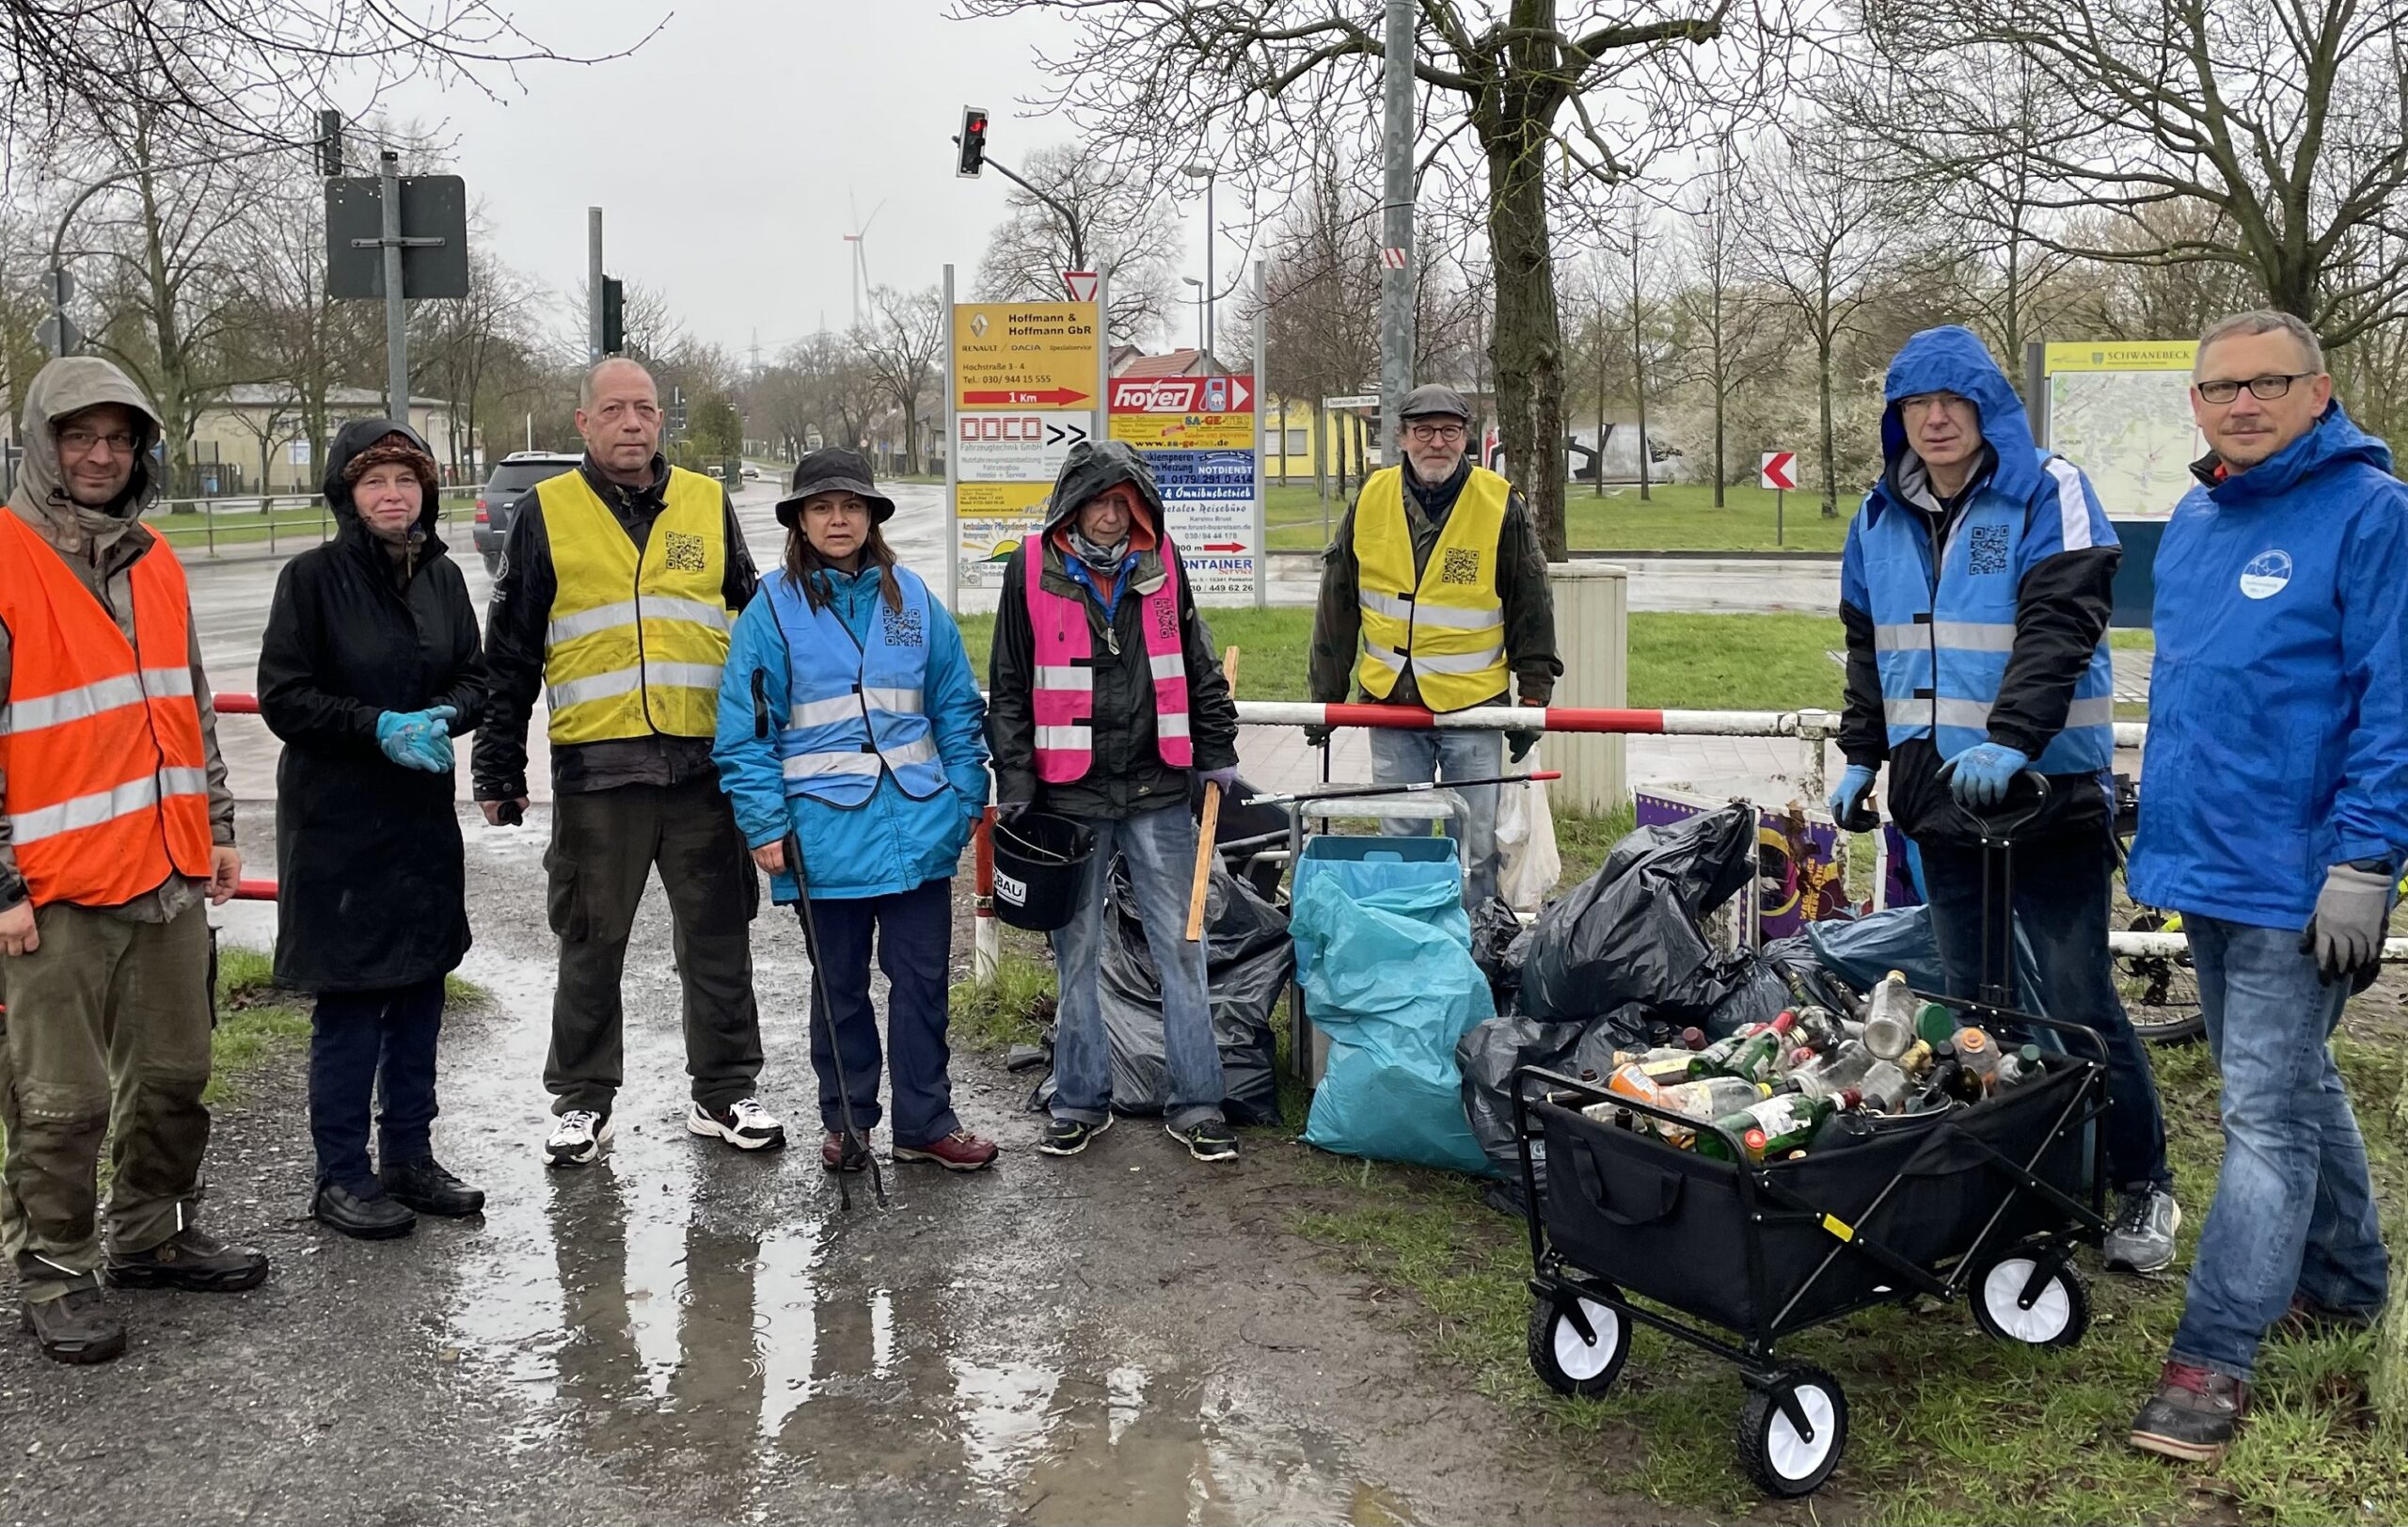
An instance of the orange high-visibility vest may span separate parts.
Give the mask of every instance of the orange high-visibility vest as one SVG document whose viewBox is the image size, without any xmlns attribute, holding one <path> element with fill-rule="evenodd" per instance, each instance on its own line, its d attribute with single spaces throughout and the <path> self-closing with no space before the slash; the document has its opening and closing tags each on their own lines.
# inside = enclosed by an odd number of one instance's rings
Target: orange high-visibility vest
<svg viewBox="0 0 2408 1527">
<path fill-rule="evenodd" d="M 11 637 L 11 670 L 0 721 L 0 770 L 5 770 L 5 807 L 19 867 L 36 906 L 64 901 L 94 907 L 120 905 L 160 886 L 172 872 L 205 880 L 212 870 L 206 760 L 190 662 L 189 605 L 184 570 L 161 538 L 129 570 L 135 639 L 130 645 L 114 619 L 48 544 L 13 514 L 0 510 L 0 616 Z"/>
</svg>

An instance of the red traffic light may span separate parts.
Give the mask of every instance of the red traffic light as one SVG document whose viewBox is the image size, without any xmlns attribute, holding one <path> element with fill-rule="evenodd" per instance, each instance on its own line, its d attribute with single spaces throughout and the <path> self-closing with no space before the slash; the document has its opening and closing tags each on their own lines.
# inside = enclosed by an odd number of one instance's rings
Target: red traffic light
<svg viewBox="0 0 2408 1527">
<path fill-rule="evenodd" d="M 976 178 L 983 168 L 989 113 L 983 108 L 964 107 L 961 131 L 955 140 L 958 147 L 957 175 L 965 178 Z"/>
</svg>

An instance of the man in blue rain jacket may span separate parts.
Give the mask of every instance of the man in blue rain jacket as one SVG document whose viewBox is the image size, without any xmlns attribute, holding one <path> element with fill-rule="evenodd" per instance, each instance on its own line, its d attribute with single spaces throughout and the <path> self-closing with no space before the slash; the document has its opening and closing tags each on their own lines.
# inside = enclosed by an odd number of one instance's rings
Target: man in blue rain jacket
<svg viewBox="0 0 2408 1527">
<path fill-rule="evenodd" d="M 2328 1042 L 2349 995 L 2374 978 L 2408 839 L 2408 498 L 2384 443 L 2359 431 L 2334 398 L 2317 337 L 2293 315 L 2259 311 L 2221 321 L 2203 335 L 2194 366 L 2193 412 L 2212 449 L 2168 525 L 2155 567 L 2157 646 L 2138 834 L 2129 871 L 2133 898 L 2183 915 L 2222 1087 L 2223 1166 L 2159 1387 L 2131 1428 L 2135 1446 L 2195 1463 L 2219 1458 L 2241 1423 L 2259 1345 L 2273 1326 L 2292 1333 L 2369 1328 L 2385 1304 L 2388 1272 L 2365 1147 Z"/>
<path fill-rule="evenodd" d="M 2108 1044 L 2110 1103 L 2103 1154 L 2118 1202 L 2102 1255 L 2109 1267 L 2147 1273 L 2171 1265 L 2179 1222 L 2152 1072 L 2120 1000 L 2106 943 L 2112 902 L 2113 676 L 2106 634 L 2120 546 L 2087 480 L 2072 462 L 2036 448 L 2022 404 L 1980 341 L 1963 326 L 1941 326 L 1911 336 L 1888 369 L 1882 432 L 1885 469 L 1849 528 L 1844 557 L 1841 610 L 1849 655 L 1841 745 L 1848 767 L 1830 803 L 1843 817 L 1863 799 L 1887 762 L 1889 812 L 1916 845 L 1949 989 L 1968 997 L 1980 990 L 1985 867 L 1972 811 L 1996 808 L 2018 773 L 2036 769 L 2052 787 L 2038 817 L 2016 832 L 2014 916 L 2033 945 L 2042 991 L 2018 994 L 2051 1017 L 2093 1027 Z"/>
</svg>

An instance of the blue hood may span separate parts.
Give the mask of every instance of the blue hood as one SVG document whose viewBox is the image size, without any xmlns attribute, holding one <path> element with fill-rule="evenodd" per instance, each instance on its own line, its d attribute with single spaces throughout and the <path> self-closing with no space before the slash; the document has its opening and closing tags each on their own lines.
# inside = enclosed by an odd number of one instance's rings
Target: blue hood
<svg viewBox="0 0 2408 1527">
<path fill-rule="evenodd" d="M 1880 496 L 1884 499 L 1903 458 L 1911 453 L 1897 406 L 1904 398 L 1939 391 L 1949 391 L 1972 401 L 1979 408 L 1981 433 L 1995 456 L 1991 485 L 2013 501 L 2023 501 L 2038 487 L 2041 469 L 2028 418 L 2020 397 L 1981 340 L 1963 326 L 1946 326 L 1917 332 L 1904 343 L 1888 369 L 1884 389 L 1885 407 L 1881 427 L 1884 466 Z"/>
<path fill-rule="evenodd" d="M 2330 402 L 2313 428 L 2261 464 L 2210 485 L 2209 492 L 2218 506 L 2234 507 L 2290 493 L 2304 482 L 2337 468 L 2356 464 L 2388 474 L 2392 465 L 2392 455 L 2384 441 L 2365 433 L 2349 419 L 2337 397 Z"/>
</svg>

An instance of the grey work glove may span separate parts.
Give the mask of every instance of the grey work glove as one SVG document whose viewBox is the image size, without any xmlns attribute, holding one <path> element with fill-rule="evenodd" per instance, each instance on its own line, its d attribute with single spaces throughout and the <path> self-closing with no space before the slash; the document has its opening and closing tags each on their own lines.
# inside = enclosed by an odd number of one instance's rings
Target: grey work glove
<svg viewBox="0 0 2408 1527">
<path fill-rule="evenodd" d="M 2389 872 L 2345 864 L 2331 867 L 2310 920 L 2303 933 L 2300 947 L 2316 958 L 2321 983 L 2328 985 L 2338 979 L 2363 980 L 2378 970 L 2394 880 Z"/>
</svg>

